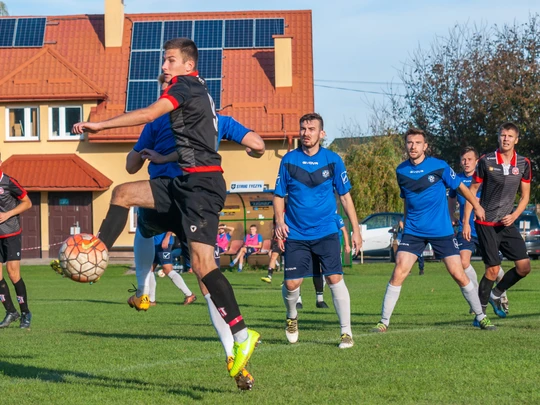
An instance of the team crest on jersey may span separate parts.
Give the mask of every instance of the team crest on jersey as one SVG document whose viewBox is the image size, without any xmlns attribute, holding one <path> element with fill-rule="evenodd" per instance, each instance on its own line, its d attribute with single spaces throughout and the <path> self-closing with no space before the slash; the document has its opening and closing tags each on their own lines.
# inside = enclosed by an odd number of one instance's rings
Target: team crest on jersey
<svg viewBox="0 0 540 405">
<path fill-rule="evenodd" d="M 324 178 L 328 178 L 330 175 L 330 174 L 329 170 L 324 170 L 322 171 L 322 175 Z"/>
<path fill-rule="evenodd" d="M 428 178 L 428 180 L 430 183 L 434 183 L 435 181 L 435 177 L 433 175 L 429 175 Z"/>
<path fill-rule="evenodd" d="M 512 174 L 515 175 L 519 175 L 519 168 L 517 167 L 513 167 L 512 170 Z"/>
<path fill-rule="evenodd" d="M 343 184 L 347 184 L 345 183 L 349 182 L 348 176 L 346 171 L 345 171 L 341 173 L 341 177 Z"/>
<path fill-rule="evenodd" d="M 4 194 L 4 188 L 0 187 L 0 195 L 3 194 Z"/>
<path fill-rule="evenodd" d="M 452 179 L 455 179 L 456 175 L 453 169 L 451 167 L 450 170 L 450 175 Z"/>
</svg>

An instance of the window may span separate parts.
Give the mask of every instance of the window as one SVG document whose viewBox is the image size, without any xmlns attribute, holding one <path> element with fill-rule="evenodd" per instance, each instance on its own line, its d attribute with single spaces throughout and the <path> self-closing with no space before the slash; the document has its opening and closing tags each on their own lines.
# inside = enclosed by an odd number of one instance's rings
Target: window
<svg viewBox="0 0 540 405">
<path fill-rule="evenodd" d="M 72 107 L 49 107 L 49 129 L 50 139 L 83 139 L 83 135 L 71 134 L 71 130 L 74 124 L 81 121 L 82 115 L 82 108 L 76 106 Z"/>
<path fill-rule="evenodd" d="M 7 140 L 35 140 L 39 139 L 38 118 L 38 107 L 18 107 L 16 108 L 6 108 Z"/>
</svg>

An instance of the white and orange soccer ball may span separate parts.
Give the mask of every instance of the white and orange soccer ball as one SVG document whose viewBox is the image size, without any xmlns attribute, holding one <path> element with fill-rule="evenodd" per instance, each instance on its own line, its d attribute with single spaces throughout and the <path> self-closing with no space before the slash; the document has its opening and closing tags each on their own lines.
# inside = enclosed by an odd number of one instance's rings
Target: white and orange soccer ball
<svg viewBox="0 0 540 405">
<path fill-rule="evenodd" d="M 107 266 L 109 258 L 107 249 L 105 245 L 100 239 L 90 234 L 79 234 L 71 236 L 65 240 L 59 252 L 59 260 L 64 276 L 70 278 L 75 281 L 83 283 L 96 282 L 104 272 Z"/>
</svg>

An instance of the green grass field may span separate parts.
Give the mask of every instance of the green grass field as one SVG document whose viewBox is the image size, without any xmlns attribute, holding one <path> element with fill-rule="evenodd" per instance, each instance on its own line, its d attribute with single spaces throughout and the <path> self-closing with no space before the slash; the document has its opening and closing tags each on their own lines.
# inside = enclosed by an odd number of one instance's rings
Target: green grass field
<svg viewBox="0 0 540 405">
<path fill-rule="evenodd" d="M 265 272 L 227 273 L 248 325 L 262 333 L 262 342 L 248 367 L 256 379 L 253 392 L 239 392 L 226 371 L 224 354 L 210 323 L 204 297 L 189 307 L 180 306 L 183 298 L 168 279 L 158 279 L 157 306 L 144 313 L 138 313 L 126 305 L 127 289 L 135 279 L 135 275 L 124 275 L 125 267 L 111 265 L 99 283 L 85 286 L 62 278 L 45 266 L 24 267 L 22 271 L 29 293 L 29 304 L 34 317 L 31 331 L 19 330 L 18 323 L 0 332 L 0 387 L 3 404 L 183 404 L 190 403 L 227 404 L 404 403 L 540 403 L 540 309 L 539 305 L 540 263 L 533 261 L 533 273 L 509 292 L 511 314 L 506 320 L 497 319 L 489 308 L 490 318 L 500 328 L 495 332 L 486 332 L 472 327 L 467 304 L 441 263 L 426 263 L 426 276 L 418 277 L 416 268 L 406 282 L 387 334 L 371 334 L 367 332 L 379 320 L 381 303 L 392 268 L 390 264 L 369 264 L 346 270 L 346 279 L 351 295 L 354 348 L 339 351 L 339 328 L 328 288 L 324 296 L 331 309 L 316 309 L 312 282 L 307 280 L 303 289 L 304 308 L 299 314 L 300 340 L 296 345 L 287 344 L 284 332 L 285 313 L 280 290 L 280 273 L 276 274 L 274 284 L 266 285 L 259 280 Z M 187 273 L 185 280 L 196 291 L 195 277 Z M 475 267 L 480 271 L 482 263 L 476 262 Z"/>
</svg>

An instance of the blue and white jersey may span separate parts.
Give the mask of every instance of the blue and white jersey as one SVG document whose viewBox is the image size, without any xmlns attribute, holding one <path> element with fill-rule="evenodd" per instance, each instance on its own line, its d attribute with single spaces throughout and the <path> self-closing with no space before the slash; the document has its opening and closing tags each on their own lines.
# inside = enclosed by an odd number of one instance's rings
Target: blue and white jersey
<svg viewBox="0 0 540 405">
<path fill-rule="evenodd" d="M 338 231 L 340 242 L 341 245 L 343 242 L 343 234 L 341 231 L 341 227 L 342 229 L 345 225 L 343 218 L 338 214 L 335 214 L 334 219 L 338 228 Z"/>
<path fill-rule="evenodd" d="M 450 190 L 448 196 L 451 198 L 456 198 L 459 205 L 460 214 L 459 221 L 459 232 L 462 232 L 463 228 L 463 223 L 464 211 L 465 205 L 467 201 L 462 195 L 458 193 L 454 190 Z M 459 173 L 457 176 L 461 179 L 463 184 L 465 184 L 468 188 L 472 184 L 473 176 L 467 176 L 463 173 Z M 471 230 L 471 237 L 477 237 L 474 221 L 474 209 L 471 214 L 469 222 Z M 477 193 L 476 197 L 479 199 L 481 195 L 481 185 Z"/>
<path fill-rule="evenodd" d="M 283 198 L 288 195 L 287 206 L 285 216 L 285 221 L 289 228 L 289 238 L 296 240 L 312 240 L 319 239 L 339 231 L 334 218 L 337 207 L 334 189 L 340 196 L 347 194 L 351 188 L 345 166 L 339 155 L 322 147 L 314 156 L 307 156 L 300 147 L 287 153 L 282 159 L 275 188 L 275 195 Z"/>
<path fill-rule="evenodd" d="M 453 235 L 454 231 L 449 216 L 446 188 L 454 190 L 458 188 L 462 181 L 446 162 L 432 157 L 426 157 L 419 165 L 413 165 L 409 159 L 400 164 L 396 170 L 397 179 L 401 194 L 405 201 L 406 216 L 404 227 L 404 233 L 421 237 L 441 237 Z"/>
<path fill-rule="evenodd" d="M 171 127 L 169 114 L 165 114 L 152 122 L 147 124 L 144 128 L 137 142 L 133 148 L 137 153 L 145 149 L 151 149 L 163 155 L 167 155 L 175 151 L 175 139 Z M 240 144 L 247 133 L 252 131 L 239 123 L 231 117 L 225 116 L 218 115 L 218 148 L 222 138 Z M 150 162 L 148 168 L 148 172 L 151 179 L 159 177 L 163 177 L 174 178 L 183 174 L 177 162 L 169 162 L 162 164 L 157 164 Z"/>
</svg>

